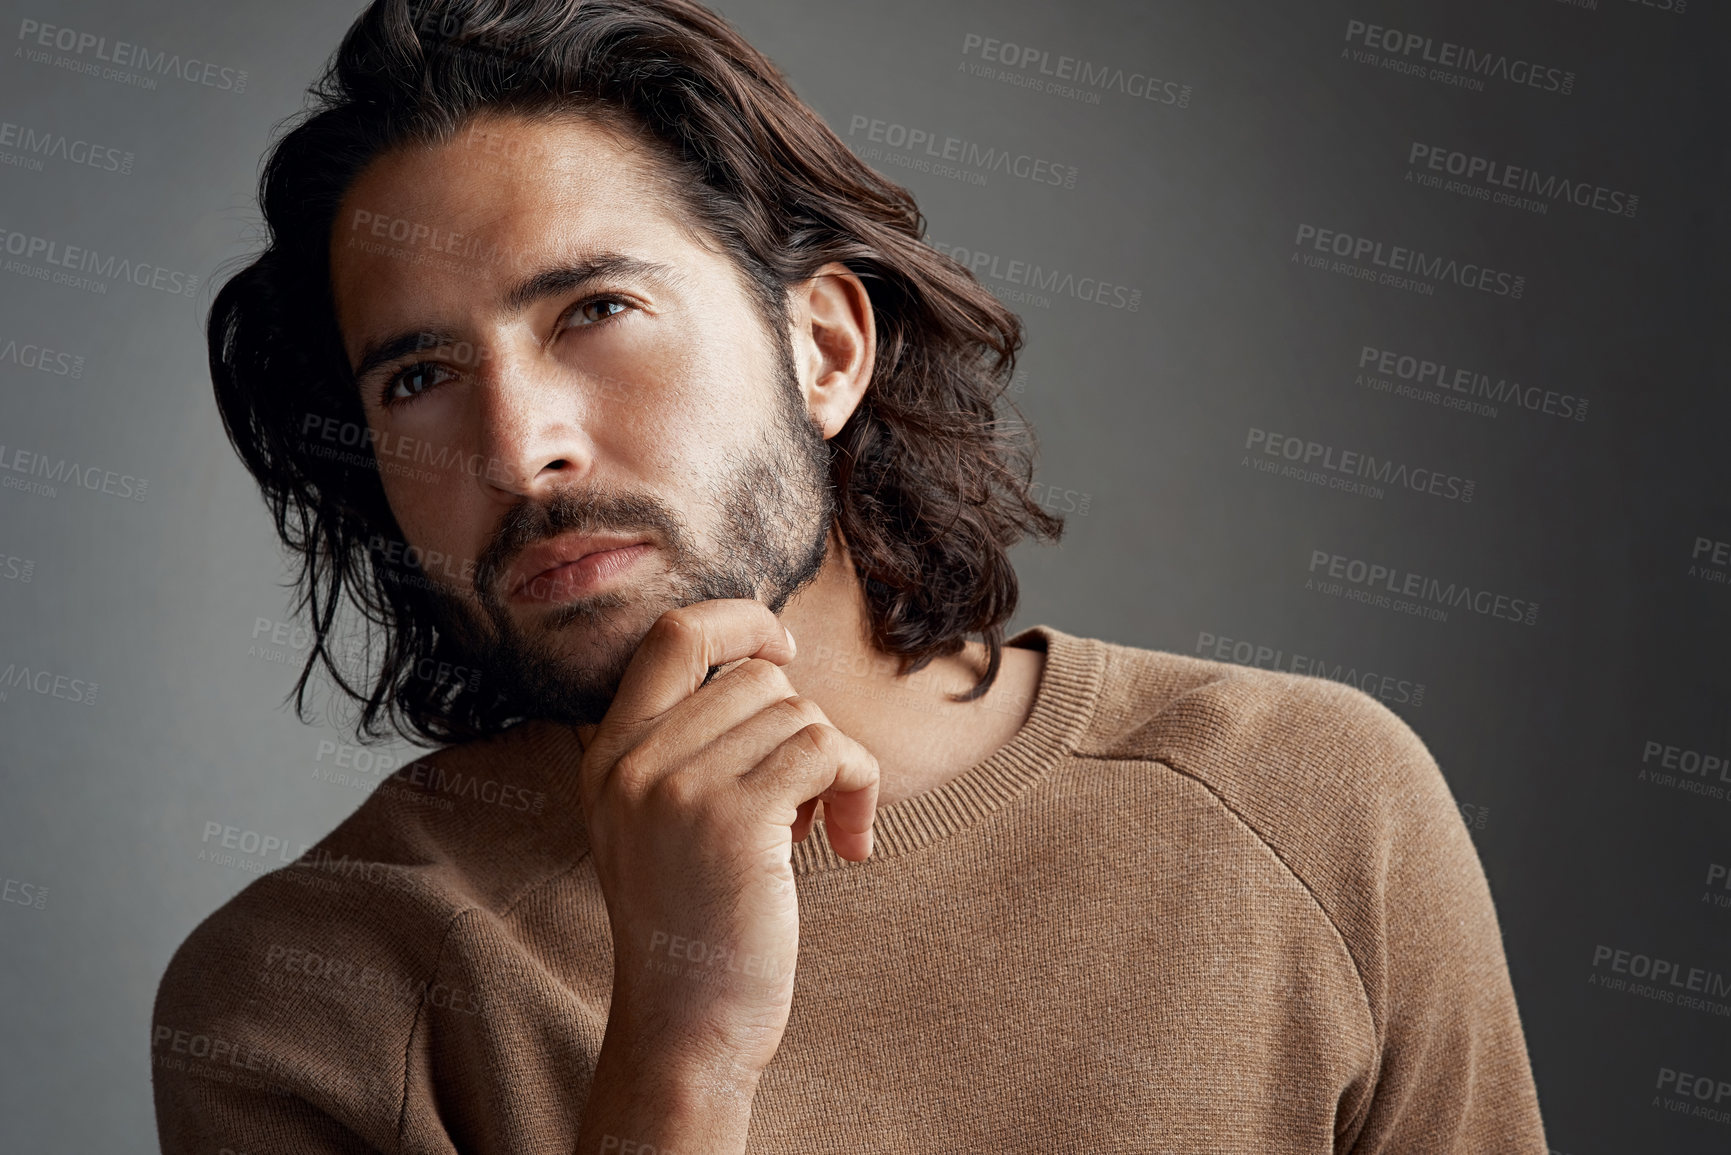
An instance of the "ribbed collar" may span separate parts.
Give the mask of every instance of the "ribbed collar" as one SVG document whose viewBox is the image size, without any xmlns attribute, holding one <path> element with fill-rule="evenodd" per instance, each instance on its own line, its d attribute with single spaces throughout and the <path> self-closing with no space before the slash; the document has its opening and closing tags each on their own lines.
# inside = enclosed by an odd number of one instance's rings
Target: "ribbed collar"
<svg viewBox="0 0 1731 1155">
<path fill-rule="evenodd" d="M 1017 799 L 1043 778 L 1078 745 L 1098 703 L 1106 654 L 1099 640 L 1074 636 L 1045 625 L 1034 625 L 1007 639 L 1007 644 L 1045 650 L 1046 658 L 1029 715 L 1008 741 L 983 760 L 938 787 L 879 809 L 875 817 L 873 857 L 864 863 L 854 863 L 836 856 L 819 821 L 806 840 L 793 847 L 791 863 L 796 877 L 839 868 L 868 869 L 873 862 L 902 856 L 964 829 Z M 577 786 L 581 750 L 569 729 L 548 723 L 528 723 L 509 732 L 520 745 L 507 756 L 519 765 L 539 768 L 545 788 L 557 801 L 550 812 L 570 814 L 575 826 L 564 831 L 578 853 L 586 845 Z"/>
<path fill-rule="evenodd" d="M 821 823 L 815 823 L 807 840 L 793 847 L 791 863 L 796 877 L 833 869 L 868 869 L 874 862 L 902 856 L 969 827 L 1023 795 L 1075 749 L 1090 720 L 1098 700 L 1105 662 L 1105 653 L 1098 640 L 1073 636 L 1044 625 L 1036 625 L 1017 633 L 1006 644 L 1022 645 L 1036 638 L 1044 642 L 1045 661 L 1030 714 L 1010 740 L 980 762 L 936 788 L 879 809 L 875 815 L 873 855 L 865 863 L 853 863 L 834 854 Z"/>
</svg>

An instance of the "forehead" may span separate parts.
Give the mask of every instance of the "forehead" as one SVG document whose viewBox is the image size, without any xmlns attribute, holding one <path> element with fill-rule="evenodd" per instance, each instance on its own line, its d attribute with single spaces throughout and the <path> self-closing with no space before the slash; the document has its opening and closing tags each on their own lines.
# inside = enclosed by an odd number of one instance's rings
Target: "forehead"
<svg viewBox="0 0 1731 1155">
<path fill-rule="evenodd" d="M 390 325 L 403 313 L 458 300 L 470 302 L 563 258 L 605 249 L 687 265 L 700 260 L 701 249 L 688 229 L 650 146 L 587 117 L 536 119 L 488 113 L 465 122 L 447 141 L 394 148 L 369 162 L 344 195 L 331 228 L 331 269 L 339 322 L 350 340 L 357 325 Z"/>
<path fill-rule="evenodd" d="M 563 209 L 569 215 L 602 208 L 597 199 L 611 195 L 632 194 L 631 206 L 662 185 L 648 146 L 592 119 L 576 115 L 545 119 L 484 112 L 466 121 L 447 139 L 436 143 L 403 145 L 379 156 L 364 168 L 345 196 L 344 207 L 439 214 L 453 224 L 477 225 L 511 215 L 512 209 Z"/>
</svg>

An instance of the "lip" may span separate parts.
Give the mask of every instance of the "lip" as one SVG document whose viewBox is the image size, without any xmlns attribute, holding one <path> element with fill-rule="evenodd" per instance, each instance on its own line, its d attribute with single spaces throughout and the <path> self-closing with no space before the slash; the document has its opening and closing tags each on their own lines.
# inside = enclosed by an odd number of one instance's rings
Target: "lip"
<svg viewBox="0 0 1731 1155">
<path fill-rule="evenodd" d="M 646 539 L 618 535 L 570 535 L 555 539 L 526 549 L 512 568 L 507 597 L 513 601 L 542 602 L 559 600 L 603 581 L 624 569 L 655 548 Z"/>
</svg>

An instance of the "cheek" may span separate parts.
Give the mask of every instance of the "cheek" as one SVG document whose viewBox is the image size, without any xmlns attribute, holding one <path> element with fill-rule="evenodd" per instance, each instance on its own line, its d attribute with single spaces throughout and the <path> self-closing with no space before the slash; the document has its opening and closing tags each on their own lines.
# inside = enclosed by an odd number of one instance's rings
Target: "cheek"
<svg viewBox="0 0 1731 1155">
<path fill-rule="evenodd" d="M 656 403 L 631 407 L 595 430 L 595 445 L 602 462 L 602 484 L 626 488 L 644 484 L 689 508 L 700 508 L 715 501 L 722 477 L 738 468 L 738 463 L 754 452 L 751 433 L 754 416 L 737 406 L 715 410 L 683 400 L 676 404 L 663 398 Z"/>
<path fill-rule="evenodd" d="M 475 480 L 466 471 L 482 472 L 484 464 L 478 455 L 465 460 L 455 452 L 446 454 L 443 462 L 434 454 L 413 452 L 416 444 L 408 439 L 382 439 L 385 451 L 377 454 L 382 485 L 389 505 L 408 544 L 426 550 L 436 550 L 449 557 L 470 557 L 475 551 L 470 543 L 479 537 L 479 520 L 486 512 Z M 402 446 L 400 456 L 388 452 L 396 445 Z"/>
<path fill-rule="evenodd" d="M 654 462 L 658 469 L 682 470 L 692 477 L 711 476 L 741 454 L 751 451 L 761 438 L 760 429 L 767 418 L 765 382 L 757 380 L 738 346 L 711 348 L 695 343 L 639 379 L 654 380 L 654 386 L 635 389 L 628 385 L 617 388 L 606 409 L 611 416 L 599 432 L 616 431 L 645 463 Z"/>
<path fill-rule="evenodd" d="M 754 418 L 742 399 L 728 391 L 720 374 L 698 374 L 681 367 L 670 369 L 639 362 L 622 371 L 591 377 L 581 420 L 593 449 L 601 485 L 629 485 L 632 478 L 681 488 L 702 483 L 744 441 L 742 434 Z"/>
</svg>

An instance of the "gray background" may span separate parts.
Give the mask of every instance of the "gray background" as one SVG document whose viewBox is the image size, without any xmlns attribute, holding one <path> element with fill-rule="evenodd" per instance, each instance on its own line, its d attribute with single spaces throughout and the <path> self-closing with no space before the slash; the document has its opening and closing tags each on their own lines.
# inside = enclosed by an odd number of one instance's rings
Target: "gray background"
<svg viewBox="0 0 1731 1155">
<path fill-rule="evenodd" d="M 1725 331 L 1725 18 L 1715 5 L 1512 3 L 1036 3 L 735 1 L 720 6 L 847 141 L 918 196 L 935 242 L 1137 289 L 1135 312 L 1052 290 L 1029 302 L 983 272 L 1028 322 L 1029 346 L 1016 399 L 1042 439 L 1040 483 L 1069 524 L 1062 546 L 1018 549 L 1025 598 L 1015 621 L 1167 650 L 1290 665 L 1299 653 L 1385 697 L 1437 753 L 1479 848 L 1497 901 L 1552 1148 L 1560 1153 L 1719 1152 L 1731 1148 L 1731 1115 L 1694 1116 L 1655 1086 L 1662 1068 L 1731 1081 L 1731 996 L 1701 1010 L 1600 986 L 1595 948 L 1627 950 L 1731 976 L 1731 890 L 1707 880 L 1731 860 L 1731 775 L 1664 772 L 1648 743 L 1731 757 L 1731 583 L 1694 556 L 1698 541 L 1731 542 Z M 154 1151 L 148 1020 L 157 977 L 188 930 L 253 877 L 245 863 L 210 862 L 209 823 L 258 832 L 299 849 L 345 818 L 362 796 L 328 780 L 337 730 L 304 727 L 281 706 L 301 656 L 288 638 L 284 564 L 259 498 L 221 433 L 205 368 L 200 323 L 220 274 L 259 243 L 252 194 L 260 154 L 359 8 L 353 4 L 8 2 L 0 121 L 134 155 L 127 173 L 1 146 L 0 229 L 201 276 L 191 296 L 105 280 L 106 291 L 43 282 L 11 263 L 0 272 L 0 475 L 29 483 L 30 454 L 149 481 L 141 501 L 68 483 L 0 495 L 0 777 L 0 1146 L 9 1151 Z M 1294 239 L 1304 223 L 1524 275 L 1520 300 L 1441 282 L 1428 295 L 1302 265 Z M 1538 602 L 1531 626 L 1452 608 L 1441 622 L 1305 588 L 1316 549 Z M 1569 95 L 1489 79 L 1481 92 L 1353 59 L 1343 32 L 1354 18 L 1574 72 Z M 1359 351 L 1369 344 L 1588 400 L 1584 421 L 1503 405 L 1491 417 L 1360 384 Z M 1406 180 L 1415 141 L 1639 196 L 1633 218 L 1554 200 L 1541 214 Z M 1390 486 L 1374 498 L 1247 466 L 1250 429 L 1273 431 L 1473 480 L 1470 503 Z M 244 92 L 163 77 L 151 91 L 30 57 L 17 34 L 28 19 L 246 70 Z M 1190 86 L 1183 107 L 1094 86 L 1079 100 L 972 71 L 971 34 Z M 1076 167 L 1073 189 L 987 172 L 984 183 L 901 167 L 853 118 L 906 125 Z M 66 355 L 34 370 L 26 346 Z"/>
</svg>

